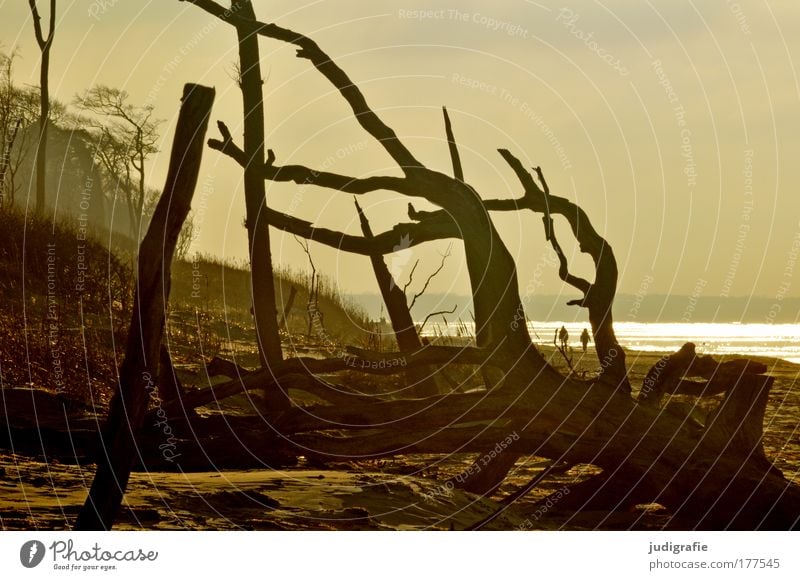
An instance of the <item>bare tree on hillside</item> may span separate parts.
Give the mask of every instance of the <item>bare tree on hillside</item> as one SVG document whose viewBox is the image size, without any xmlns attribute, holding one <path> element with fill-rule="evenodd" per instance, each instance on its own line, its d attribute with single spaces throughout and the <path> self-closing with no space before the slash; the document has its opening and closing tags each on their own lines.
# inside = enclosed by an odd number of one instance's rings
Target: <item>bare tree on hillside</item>
<svg viewBox="0 0 800 580">
<path fill-rule="evenodd" d="M 42 213 L 44 209 L 46 196 L 45 191 L 47 131 L 50 118 L 49 73 L 50 53 L 54 37 L 56 14 L 56 0 L 50 0 L 49 22 L 47 36 L 44 35 L 36 0 L 29 0 L 29 5 L 32 15 L 36 40 L 41 52 L 40 77 L 40 102 L 39 131 L 35 158 L 36 188 L 36 211 Z"/>
<path fill-rule="evenodd" d="M 153 118 L 153 106 L 133 106 L 126 91 L 102 85 L 97 85 L 75 100 L 77 106 L 84 111 L 92 113 L 97 117 L 92 123 L 96 139 L 96 154 L 107 174 L 124 193 L 130 221 L 131 234 L 134 240 L 139 241 L 143 227 L 144 208 L 146 201 L 146 164 L 149 157 L 157 152 L 158 128 L 161 121 Z"/>
</svg>

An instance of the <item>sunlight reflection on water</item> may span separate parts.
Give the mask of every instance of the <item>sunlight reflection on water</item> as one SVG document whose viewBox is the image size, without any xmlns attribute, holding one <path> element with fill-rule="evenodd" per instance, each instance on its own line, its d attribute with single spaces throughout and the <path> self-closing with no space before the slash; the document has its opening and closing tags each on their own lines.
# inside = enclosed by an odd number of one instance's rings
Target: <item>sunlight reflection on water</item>
<svg viewBox="0 0 800 580">
<path fill-rule="evenodd" d="M 674 351 L 686 342 L 695 342 L 699 352 L 707 354 L 736 354 L 772 357 L 800 364 L 800 324 L 747 324 L 725 323 L 656 323 L 616 322 L 614 328 L 621 345 L 632 350 L 649 351 Z M 551 344 L 556 331 L 564 324 L 570 336 L 569 343 L 574 348 L 580 348 L 579 338 L 582 331 L 589 324 L 570 322 L 530 322 L 529 330 L 535 342 Z M 474 323 L 429 324 L 425 335 L 443 334 L 458 337 L 460 328 L 474 335 Z"/>
</svg>

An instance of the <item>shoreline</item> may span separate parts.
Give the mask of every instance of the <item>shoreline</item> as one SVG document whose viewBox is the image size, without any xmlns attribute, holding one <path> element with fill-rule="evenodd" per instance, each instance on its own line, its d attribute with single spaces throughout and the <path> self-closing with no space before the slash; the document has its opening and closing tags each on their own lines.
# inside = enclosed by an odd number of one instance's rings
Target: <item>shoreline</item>
<svg viewBox="0 0 800 580">
<path fill-rule="evenodd" d="M 659 322 L 615 321 L 614 326 L 618 341 L 626 351 L 641 350 L 648 352 L 661 352 L 676 351 L 686 342 L 696 343 L 698 352 L 715 356 L 738 356 L 743 358 L 770 357 L 800 364 L 800 323 L 769 323 L 765 322 L 741 323 L 713 322 Z M 570 337 L 568 345 L 578 351 L 581 347 L 578 337 L 584 328 L 589 329 L 589 323 L 584 321 L 563 321 L 557 320 L 548 322 L 528 320 L 528 330 L 532 340 L 537 346 L 553 344 L 554 332 L 562 326 L 566 328 Z M 449 322 L 446 328 L 441 322 L 431 321 L 423 334 L 429 338 L 436 337 L 445 340 L 456 340 L 462 337 L 474 337 L 474 322 Z"/>
</svg>

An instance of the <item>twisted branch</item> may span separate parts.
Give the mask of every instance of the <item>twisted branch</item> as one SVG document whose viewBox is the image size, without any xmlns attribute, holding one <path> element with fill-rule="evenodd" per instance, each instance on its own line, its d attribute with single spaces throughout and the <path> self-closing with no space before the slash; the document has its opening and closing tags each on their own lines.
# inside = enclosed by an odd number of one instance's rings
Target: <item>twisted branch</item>
<svg viewBox="0 0 800 580">
<path fill-rule="evenodd" d="M 272 23 L 264 23 L 243 17 L 211 0 L 181 0 L 190 2 L 216 17 L 224 21 L 257 34 L 298 46 L 297 56 L 308 60 L 335 87 L 350 106 L 356 119 L 363 129 L 378 141 L 397 164 L 408 174 L 411 169 L 422 169 L 422 165 L 401 142 L 393 130 L 381 120 L 369 106 L 360 90 L 340 67 L 310 38 L 291 30 Z"/>
</svg>

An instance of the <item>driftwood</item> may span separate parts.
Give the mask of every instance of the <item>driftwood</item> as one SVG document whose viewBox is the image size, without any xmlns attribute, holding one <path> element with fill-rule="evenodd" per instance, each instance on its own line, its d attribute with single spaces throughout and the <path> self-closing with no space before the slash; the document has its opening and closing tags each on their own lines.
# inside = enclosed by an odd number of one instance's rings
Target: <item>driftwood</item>
<svg viewBox="0 0 800 580">
<path fill-rule="evenodd" d="M 280 391 L 285 398 L 289 398 L 289 390 L 301 390 L 318 398 L 333 404 L 349 404 L 353 402 L 353 397 L 361 397 L 368 396 L 344 385 L 331 383 L 308 371 L 302 372 L 302 363 L 296 363 L 294 359 L 289 359 L 272 377 L 270 393 Z M 184 408 L 195 408 L 226 397 L 252 388 L 253 382 L 239 381 L 243 377 L 253 375 L 254 371 L 240 366 L 235 363 L 215 356 L 205 367 L 209 376 L 223 376 L 233 379 L 226 383 L 197 392 L 190 397 L 184 397 L 182 403 Z M 379 396 L 367 395 L 373 400 L 379 400 Z"/>
<path fill-rule="evenodd" d="M 300 454 L 319 460 L 370 459 L 414 453 L 475 453 L 474 465 L 460 479 L 474 493 L 494 493 L 520 456 L 547 457 L 554 469 L 578 463 L 595 464 L 602 473 L 574 486 L 557 510 L 623 510 L 642 503 L 660 503 L 686 528 L 729 529 L 791 529 L 800 526 L 800 491 L 769 461 L 762 444 L 764 413 L 773 381 L 764 365 L 747 360 L 721 361 L 698 355 L 692 343 L 655 363 L 634 402 L 624 353 L 614 333 L 611 313 L 619 274 L 612 249 L 579 206 L 552 193 L 539 166 L 529 170 L 511 151 L 499 151 L 522 185 L 523 195 L 516 199 L 484 199 L 466 180 L 451 121 L 444 110 L 445 130 L 453 175 L 425 167 L 383 121 L 344 71 L 310 38 L 278 25 L 256 22 L 250 1 L 241 0 L 228 9 L 211 0 L 188 0 L 236 28 L 239 43 L 246 122 L 243 148 L 238 146 L 224 123 L 219 124 L 221 137 L 208 145 L 235 160 L 245 171 L 248 223 L 253 264 L 269 264 L 268 224 L 301 237 L 370 257 L 377 265 L 405 239 L 405 247 L 440 239 L 462 240 L 475 308 L 476 347 L 440 347 L 408 342 L 394 353 L 347 349 L 328 359 L 283 358 L 277 340 L 278 320 L 269 268 L 254 268 L 254 288 L 267 289 L 254 304 L 263 367 L 254 371 L 217 358 L 207 365 L 208 375 L 226 375 L 229 380 L 203 390 L 183 390 L 162 343 L 172 253 L 193 193 L 214 90 L 187 84 L 165 189 L 141 246 L 135 307 L 119 384 L 100 441 L 97 474 L 77 524 L 77 529 L 110 529 L 133 466 L 181 469 L 290 463 Z M 350 107 L 358 124 L 386 150 L 401 175 L 356 178 L 297 165 L 278 165 L 273 150 L 264 155 L 262 103 L 257 42 L 258 35 L 288 43 L 334 86 Z M 559 277 L 583 294 L 573 304 L 588 309 L 601 371 L 587 378 L 557 371 L 531 342 L 520 297 L 515 261 L 493 224 L 490 212 L 530 210 L 542 216 L 545 238 L 559 258 Z M 440 209 L 418 212 L 409 204 L 408 221 L 378 234 L 363 226 L 361 237 L 319 227 L 264 206 L 264 180 L 300 183 L 358 195 L 381 190 L 424 199 Z M 341 385 L 355 373 L 424 375 L 429 367 L 445 368 L 465 364 L 486 377 L 487 391 L 440 394 L 393 400 Z M 84 410 L 78 422 L 62 421 L 69 411 L 60 401 L 49 401 L 53 424 L 38 430 L 39 444 L 56 444 L 66 426 L 86 450 L 98 436 Z M 591 282 L 572 273 L 556 232 L 556 219 L 565 219 L 576 242 L 594 260 L 595 276 Z M 263 391 L 265 403 L 254 416 L 229 416 L 208 411 L 216 401 L 251 390 Z M 177 432 L 169 454 L 159 453 L 160 419 L 190 418 L 191 435 Z M 542 480 L 543 473 L 506 499 L 505 505 L 515 502 Z M 9 425 L 9 439 L 21 432 L 31 442 L 31 424 Z M 297 390 L 324 402 L 300 407 Z M 155 385 L 164 401 L 146 413 Z M 692 415 L 681 412 L 672 396 L 679 395 Z M 413 328 L 409 315 L 399 326 Z M 197 418 L 192 410 L 207 407 Z"/>
<path fill-rule="evenodd" d="M 659 389 L 663 392 L 692 392 L 702 395 L 724 391 L 723 402 L 700 422 L 691 422 L 655 404 L 633 402 L 624 354 L 614 334 L 611 314 L 618 273 L 611 246 L 596 232 L 584 210 L 567 199 L 551 194 L 540 168 L 534 169 L 539 183 L 514 155 L 504 149 L 499 151 L 524 186 L 522 199 L 484 199 L 465 181 L 449 117 L 445 124 L 454 172 L 452 177 L 423 165 L 370 106 L 355 83 L 312 39 L 276 24 L 260 22 L 229 10 L 211 0 L 188 0 L 216 17 L 249 32 L 291 44 L 335 88 L 350 107 L 358 124 L 382 146 L 403 175 L 356 178 L 297 165 L 277 165 L 275 152 L 269 151 L 261 173 L 265 180 L 303 184 L 359 195 L 380 190 L 421 198 L 442 209 L 430 212 L 410 212 L 411 223 L 399 224 L 368 239 L 314 226 L 310 223 L 267 208 L 265 215 L 274 227 L 347 251 L 370 256 L 390 253 L 403 238 L 413 245 L 439 239 L 462 239 L 474 304 L 477 344 L 484 357 L 472 364 L 490 364 L 504 371 L 502 383 L 486 393 L 362 404 L 347 408 L 289 409 L 269 419 L 271 425 L 316 455 L 370 457 L 415 452 L 484 452 L 515 433 L 516 438 L 494 454 L 488 468 L 473 479 L 475 491 L 488 492 L 495 488 L 519 454 L 545 456 L 559 463 L 590 463 L 604 470 L 573 496 L 587 502 L 624 507 L 643 500 L 660 502 L 694 528 L 794 528 L 800 517 L 800 488 L 786 481 L 762 453 L 760 439 L 763 408 L 772 380 L 759 374 L 726 372 L 706 378 L 705 385 L 689 384 L 690 375 L 678 372 Z M 586 381 L 557 372 L 532 343 L 526 327 L 515 263 L 491 220 L 490 212 L 525 210 L 542 214 L 546 237 L 560 259 L 559 276 L 584 294 L 574 304 L 588 309 L 602 373 Z M 592 282 L 572 275 L 555 233 L 554 216 L 565 217 L 581 250 L 593 257 L 596 278 Z M 209 141 L 209 145 L 246 167 L 249 157 L 235 143 L 226 127 L 220 123 L 221 139 Z M 330 360 L 309 372 L 346 370 Z M 422 358 L 411 358 L 407 364 L 419 364 Z"/>
<path fill-rule="evenodd" d="M 685 343 L 678 352 L 660 359 L 647 373 L 638 396 L 639 403 L 657 407 L 665 394 L 682 394 L 698 396 L 712 396 L 727 391 L 731 384 L 735 384 L 739 376 L 764 374 L 767 370 L 766 364 L 740 359 L 718 363 L 710 356 L 697 356 L 694 343 Z M 688 377 L 703 377 L 706 381 L 693 381 Z"/>
<path fill-rule="evenodd" d="M 516 200 L 485 200 L 487 210 L 496 211 L 526 209 L 543 214 L 546 238 L 551 244 L 559 259 L 559 278 L 583 293 L 583 297 L 568 303 L 587 308 L 594 338 L 597 357 L 601 367 L 601 379 L 609 382 L 626 392 L 630 392 L 624 351 L 617 341 L 613 327 L 612 308 L 616 290 L 618 273 L 616 259 L 608 242 L 597 233 L 587 215 L 580 207 L 566 199 L 551 194 L 540 167 L 535 168 L 541 187 L 536 182 L 518 159 L 507 150 L 501 149 L 500 153 L 516 174 L 523 186 L 523 198 Z M 556 238 L 553 218 L 554 213 L 566 218 L 582 252 L 588 253 L 595 263 L 596 277 L 593 283 L 570 273 L 566 257 Z"/>
<path fill-rule="evenodd" d="M 111 529 L 127 485 L 131 469 L 139 454 L 136 441 L 158 373 L 158 365 L 168 297 L 171 263 L 180 230 L 189 212 L 199 171 L 205 133 L 214 97 L 214 89 L 188 83 L 184 88 L 181 110 L 173 143 L 166 183 L 139 251 L 136 297 L 125 356 L 120 369 L 120 385 L 111 403 L 108 420 L 102 434 L 103 448 L 89 495 L 77 519 L 76 528 L 82 530 Z"/>
<path fill-rule="evenodd" d="M 353 371 L 381 375 L 389 375 L 404 372 L 408 368 L 453 364 L 468 364 L 479 365 L 486 364 L 491 353 L 480 349 L 437 346 L 425 346 L 421 350 L 410 352 L 375 353 L 351 347 L 338 358 L 321 359 L 300 357 L 287 359 L 270 369 L 253 371 L 219 358 L 214 359 L 206 366 L 209 376 L 228 376 L 231 380 L 215 386 L 185 394 L 180 400 L 167 403 L 164 408 L 169 416 L 178 416 L 182 409 L 194 409 L 249 390 L 285 391 L 291 388 L 301 389 L 325 400 L 352 404 L 354 397 L 365 397 L 372 401 L 381 399 L 373 394 L 365 394 L 340 384 L 335 385 L 321 379 L 318 375 L 347 371 Z"/>
</svg>

